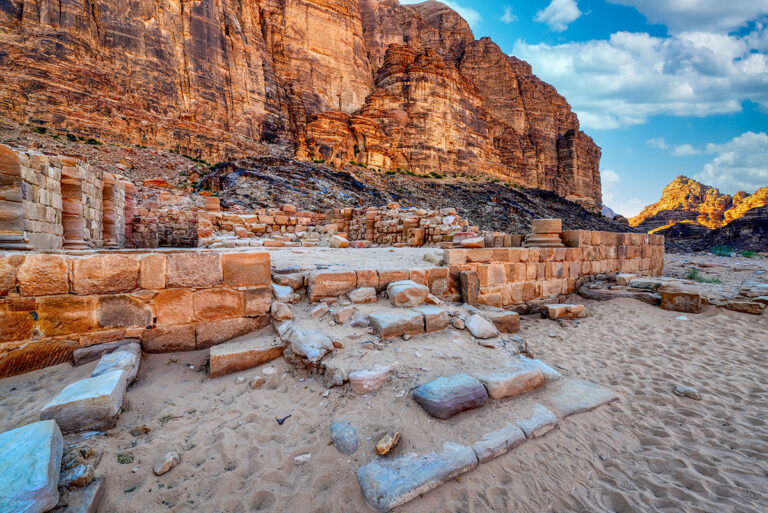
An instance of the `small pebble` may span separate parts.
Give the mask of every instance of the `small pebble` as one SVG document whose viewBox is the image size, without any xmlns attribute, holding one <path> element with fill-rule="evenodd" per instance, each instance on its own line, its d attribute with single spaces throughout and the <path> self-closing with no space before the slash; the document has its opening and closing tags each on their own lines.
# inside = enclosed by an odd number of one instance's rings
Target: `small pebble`
<svg viewBox="0 0 768 513">
<path fill-rule="evenodd" d="M 302 466 L 309 462 L 311 458 L 311 453 L 307 453 L 295 457 L 294 460 L 294 464 L 297 466 Z"/>
<path fill-rule="evenodd" d="M 672 392 L 681 397 L 686 397 L 695 400 L 701 400 L 701 395 L 696 389 L 689 387 L 678 385 L 676 385 Z"/>
</svg>

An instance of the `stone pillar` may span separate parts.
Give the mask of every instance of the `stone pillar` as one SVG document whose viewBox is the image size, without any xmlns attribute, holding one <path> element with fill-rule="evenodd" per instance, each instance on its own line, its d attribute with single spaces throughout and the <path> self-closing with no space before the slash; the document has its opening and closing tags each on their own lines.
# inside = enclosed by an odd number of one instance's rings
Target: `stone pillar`
<svg viewBox="0 0 768 513">
<path fill-rule="evenodd" d="M 560 248 L 565 247 L 562 241 L 561 235 L 562 229 L 562 221 L 559 219 L 534 219 L 532 222 L 532 233 L 526 237 L 525 247 Z"/>
<path fill-rule="evenodd" d="M 16 153 L 7 146 L 0 144 L 0 249 L 29 249 L 24 229 L 24 212 L 22 194 L 22 182 L 20 161 Z"/>
<path fill-rule="evenodd" d="M 119 249 L 117 238 L 116 228 L 116 217 L 114 197 L 115 195 L 115 177 L 110 173 L 103 173 L 102 206 L 102 229 L 103 247 L 107 249 Z"/>
<path fill-rule="evenodd" d="M 130 182 L 124 179 L 123 184 L 125 192 L 124 211 L 125 233 L 125 247 L 134 247 L 133 242 L 133 222 L 134 218 L 136 187 Z"/>
<path fill-rule="evenodd" d="M 77 160 L 64 157 L 62 171 L 61 186 L 62 198 L 62 221 L 64 232 L 64 249 L 89 249 L 89 245 L 84 240 L 85 219 L 83 215 L 81 171 L 77 166 Z"/>
</svg>

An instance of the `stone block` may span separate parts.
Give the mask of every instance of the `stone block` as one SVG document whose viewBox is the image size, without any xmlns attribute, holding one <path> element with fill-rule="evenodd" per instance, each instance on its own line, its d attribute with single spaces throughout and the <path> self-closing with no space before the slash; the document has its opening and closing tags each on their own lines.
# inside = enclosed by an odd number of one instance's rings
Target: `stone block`
<svg viewBox="0 0 768 513">
<path fill-rule="evenodd" d="M 140 287 L 143 289 L 156 290 L 165 288 L 167 279 L 167 256 L 160 254 L 151 254 L 141 258 L 140 269 Z"/>
<path fill-rule="evenodd" d="M 533 219 L 532 222 L 532 233 L 537 234 L 558 234 L 562 232 L 562 220 L 558 219 Z"/>
<path fill-rule="evenodd" d="M 304 358 L 306 362 L 313 364 L 317 364 L 323 357 L 334 349 L 333 343 L 329 337 L 323 333 L 318 331 L 306 331 L 297 329 L 293 329 L 288 336 L 289 347 L 292 353 Z"/>
<path fill-rule="evenodd" d="M 459 275 L 460 279 L 461 295 L 463 302 L 477 307 L 480 290 L 480 283 L 478 273 L 474 271 L 461 271 Z"/>
<path fill-rule="evenodd" d="M 365 304 L 376 303 L 378 299 L 375 287 L 360 287 L 349 292 L 347 295 L 350 301 L 354 304 Z"/>
<path fill-rule="evenodd" d="M 193 293 L 185 289 L 165 289 L 159 291 L 154 299 L 156 321 L 158 325 L 166 325 L 189 324 L 195 320 L 195 316 L 193 302 Z"/>
<path fill-rule="evenodd" d="M 429 292 L 429 288 L 425 285 L 419 284 L 410 280 L 405 280 L 390 283 L 387 287 L 387 295 L 394 306 L 401 307 L 415 307 L 423 304 Z"/>
<path fill-rule="evenodd" d="M 489 312 L 485 314 L 486 318 L 491 321 L 496 328 L 502 333 L 517 333 L 520 328 L 520 317 L 518 313 L 509 311 L 502 311 L 498 312 Z"/>
<path fill-rule="evenodd" d="M 331 441 L 338 451 L 343 454 L 348 456 L 353 454 L 357 451 L 358 445 L 357 433 L 355 428 L 350 422 L 332 422 L 330 426 Z"/>
<path fill-rule="evenodd" d="M 425 305 L 415 309 L 423 314 L 426 333 L 435 333 L 446 329 L 449 327 L 451 320 L 449 313 L 434 306 Z"/>
<path fill-rule="evenodd" d="M 72 288 L 74 292 L 80 295 L 98 294 L 129 291 L 136 289 L 139 283 L 140 262 L 136 257 L 120 255 L 99 255 L 75 259 L 73 263 Z"/>
<path fill-rule="evenodd" d="M 219 288 L 215 289 L 207 289 L 199 290 L 193 293 L 193 299 L 194 311 L 196 319 L 202 321 L 208 321 L 242 316 L 244 311 L 244 295 L 241 291 L 225 288 Z"/>
<path fill-rule="evenodd" d="M 376 331 L 385 339 L 393 338 L 408 334 L 415 335 L 424 333 L 425 327 L 424 322 L 424 318 L 421 312 L 411 310 L 393 311 L 371 313 L 367 316 Z"/>
<path fill-rule="evenodd" d="M 488 401 L 488 395 L 485 387 L 476 379 L 463 373 L 440 377 L 415 389 L 413 393 L 414 400 L 432 416 L 444 420 L 465 411 L 483 406 Z"/>
<path fill-rule="evenodd" d="M 96 377 L 84 379 L 67 386 L 52 400 L 43 407 L 40 416 L 41 420 L 55 420 L 63 432 L 90 430 L 103 430 L 110 429 L 115 426 L 122 405 L 127 384 L 126 371 L 119 370 L 106 373 Z"/>
<path fill-rule="evenodd" d="M 285 344 L 270 336 L 245 336 L 241 338 L 210 348 L 210 377 L 213 378 L 259 366 L 282 356 Z"/>
<path fill-rule="evenodd" d="M 574 319 L 586 317 L 586 309 L 584 305 L 570 304 L 550 304 L 548 305 L 543 305 L 542 310 L 542 316 L 553 320 L 560 319 Z"/>
<path fill-rule="evenodd" d="M 20 291 L 22 296 L 43 296 L 69 293 L 69 281 L 68 277 L 69 269 L 66 259 L 59 256 L 43 254 L 30 254 L 25 257 L 24 261 L 18 268 L 16 276 Z"/>
<path fill-rule="evenodd" d="M 145 327 L 152 324 L 152 312 L 142 301 L 127 295 L 98 296 L 96 317 L 99 328 Z"/>
<path fill-rule="evenodd" d="M 70 335 L 76 333 L 83 333 L 97 328 L 96 314 L 97 297 L 79 297 L 71 296 L 53 296 L 41 298 L 38 302 L 38 307 L 37 311 L 40 330 L 46 336 Z"/>
<path fill-rule="evenodd" d="M 378 365 L 372 368 L 350 372 L 348 377 L 352 390 L 357 394 L 363 395 L 373 393 L 382 387 L 395 370 L 396 365 L 388 365 L 386 366 Z"/>
<path fill-rule="evenodd" d="M 126 380 L 128 384 L 132 383 L 135 379 L 139 371 L 141 356 L 141 345 L 137 342 L 122 346 L 118 350 L 103 355 L 100 359 L 96 367 L 91 374 L 92 378 L 114 371 L 123 370 L 126 374 Z"/>
<path fill-rule="evenodd" d="M 245 286 L 253 286 L 262 287 L 269 286 L 271 282 L 270 256 L 268 252 L 261 253 L 225 253 L 221 255 L 221 264 L 224 284 L 230 286 L 236 287 Z"/>
<path fill-rule="evenodd" d="M 380 292 L 386 289 L 389 284 L 393 282 L 408 280 L 410 279 L 410 271 L 406 270 L 384 270 L 379 272 L 379 284 L 377 290 Z"/>
<path fill-rule="evenodd" d="M 321 299 L 326 298 L 338 297 L 351 291 L 356 288 L 356 282 L 357 278 L 355 272 L 351 271 L 345 272 L 314 272 L 309 275 L 309 296 L 311 302 L 315 302 Z"/>
<path fill-rule="evenodd" d="M 480 440 L 471 446 L 480 463 L 485 463 L 517 447 L 526 441 L 527 439 L 524 433 L 518 426 L 511 424 L 507 424 L 504 428 L 488 433 Z"/>
<path fill-rule="evenodd" d="M 206 349 L 219 344 L 253 332 L 262 328 L 268 325 L 270 321 L 270 317 L 266 315 L 255 317 L 226 319 L 202 322 L 198 323 L 195 330 L 197 349 Z"/>
<path fill-rule="evenodd" d="M 549 410 L 540 404 L 536 404 L 529 415 L 521 417 L 516 420 L 517 425 L 522 429 L 528 439 L 533 439 L 542 436 L 554 428 L 557 424 L 557 417 Z"/>
<path fill-rule="evenodd" d="M 445 443 L 440 453 L 433 452 L 425 455 L 409 454 L 395 458 L 377 458 L 358 470 L 357 476 L 365 500 L 374 510 L 384 513 L 411 500 L 472 469 L 477 466 L 477 458 L 472 448 L 451 443 Z"/>
<path fill-rule="evenodd" d="M 249 288 L 245 290 L 244 299 L 245 303 L 244 308 L 244 316 L 254 316 L 267 314 L 270 310 L 273 297 L 271 287 L 264 287 L 262 288 Z"/>
<path fill-rule="evenodd" d="M 168 287 L 186 287 L 191 288 L 210 287 L 222 284 L 222 273 L 219 254 L 210 252 L 193 252 L 189 253 L 168 254 Z"/>
<path fill-rule="evenodd" d="M 702 306 L 702 299 L 699 294 L 692 292 L 687 292 L 679 290 L 661 290 L 661 309 L 678 312 L 693 313 L 700 313 Z"/>
<path fill-rule="evenodd" d="M 539 369 L 533 368 L 525 368 L 505 373 L 495 373 L 480 375 L 476 377 L 486 388 L 488 394 L 491 399 L 498 400 L 523 394 L 534 390 L 539 387 L 544 385 L 545 381 L 543 374 Z"/>
<path fill-rule="evenodd" d="M 356 286 L 359 288 L 372 288 L 377 289 L 379 285 L 379 276 L 378 271 L 374 270 L 355 270 L 356 276 Z"/>
<path fill-rule="evenodd" d="M 15 263 L 9 258 L 4 256 L 0 256 L 0 297 L 6 296 L 15 286 L 16 282 L 16 275 L 17 269 Z"/>
<path fill-rule="evenodd" d="M 139 339 L 124 339 L 113 342 L 101 343 L 90 346 L 78 348 L 73 353 L 73 363 L 76 367 L 99 359 L 104 355 L 113 352 L 126 345 L 138 343 Z"/>
<path fill-rule="evenodd" d="M 103 497 L 106 486 L 104 477 L 97 477 L 89 485 L 84 488 L 71 488 L 66 499 L 67 507 L 60 513 L 97 513 L 99 505 Z"/>
<path fill-rule="evenodd" d="M 474 314 L 468 318 L 465 322 L 466 327 L 475 338 L 484 339 L 490 339 L 499 336 L 499 332 L 493 323 L 479 314 Z"/>
<path fill-rule="evenodd" d="M 13 513 L 21 512 L 40 513 L 53 509 L 59 501 L 59 492 L 58 488 L 63 450 L 63 439 L 59 428 L 53 420 L 46 420 L 29 424 L 0 434 L 0 507 L 4 512 Z"/>
<path fill-rule="evenodd" d="M 591 411 L 602 405 L 618 400 L 618 396 L 614 392 L 607 388 L 584 380 L 572 379 L 564 379 L 553 385 L 551 389 L 553 407 L 559 414 L 561 419 L 572 415 Z"/>
<path fill-rule="evenodd" d="M 164 353 L 173 352 L 194 351 L 196 348 L 195 325 L 182 325 L 176 326 L 159 327 L 149 330 L 145 330 L 142 334 L 141 341 L 143 350 L 148 353 Z"/>
</svg>

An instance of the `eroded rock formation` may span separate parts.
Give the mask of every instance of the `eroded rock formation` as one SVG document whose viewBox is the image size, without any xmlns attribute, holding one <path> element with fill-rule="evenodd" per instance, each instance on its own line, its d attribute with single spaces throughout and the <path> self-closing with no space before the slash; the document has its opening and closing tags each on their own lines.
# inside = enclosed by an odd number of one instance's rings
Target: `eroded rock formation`
<svg viewBox="0 0 768 513">
<path fill-rule="evenodd" d="M 489 38 L 476 41 L 468 24 L 454 11 L 435 0 L 403 7 L 395 0 L 202 0 L 165 3 L 142 0 L 8 0 L 0 4 L 0 115 L 101 140 L 171 147 L 210 160 L 264 152 L 264 143 L 275 143 L 301 159 L 323 160 L 338 167 L 353 162 L 386 170 L 399 168 L 418 173 L 489 175 L 518 184 L 550 190 L 596 210 L 601 204 L 599 171 L 600 149 L 579 128 L 578 120 L 563 97 L 532 74 L 529 64 L 504 54 Z"/>
</svg>

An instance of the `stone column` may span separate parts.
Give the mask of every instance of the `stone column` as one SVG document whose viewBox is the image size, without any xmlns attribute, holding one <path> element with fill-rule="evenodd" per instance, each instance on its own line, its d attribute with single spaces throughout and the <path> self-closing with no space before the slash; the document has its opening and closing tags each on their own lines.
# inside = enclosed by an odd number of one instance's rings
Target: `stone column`
<svg viewBox="0 0 768 513">
<path fill-rule="evenodd" d="M 135 204 L 136 187 L 130 182 L 126 180 L 123 182 L 125 193 L 124 211 L 125 233 L 125 247 L 135 247 L 133 243 L 133 227 Z"/>
<path fill-rule="evenodd" d="M 62 221 L 64 232 L 64 249 L 89 249 L 89 245 L 84 240 L 85 221 L 83 216 L 81 172 L 75 159 L 63 158 L 61 185 L 62 199 Z"/>
<path fill-rule="evenodd" d="M 115 191 L 115 179 L 113 174 L 104 172 L 103 176 L 102 205 L 102 229 L 103 247 L 107 249 L 116 249 L 119 247 L 117 239 L 116 228 L 116 216 L 114 199 Z"/>
<path fill-rule="evenodd" d="M 24 212 L 22 194 L 22 182 L 20 161 L 16 153 L 7 146 L 0 144 L 0 249 L 29 249 L 24 229 Z"/>
</svg>

